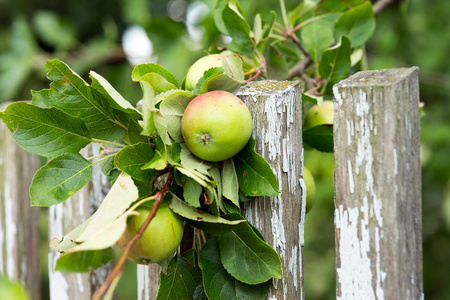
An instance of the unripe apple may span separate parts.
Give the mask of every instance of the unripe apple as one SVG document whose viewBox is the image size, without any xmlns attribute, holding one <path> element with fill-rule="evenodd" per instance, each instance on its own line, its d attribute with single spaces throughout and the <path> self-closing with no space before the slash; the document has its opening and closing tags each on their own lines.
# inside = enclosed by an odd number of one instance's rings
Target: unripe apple
<svg viewBox="0 0 450 300">
<path fill-rule="evenodd" d="M 246 105 L 236 96 L 226 91 L 212 91 L 200 95 L 193 99 L 187 106 L 182 118 L 181 128 L 184 141 L 191 152 L 198 157 L 204 160 L 215 162 L 227 159 L 237 154 L 247 143 L 251 136 L 253 124 L 251 115 Z"/>
<path fill-rule="evenodd" d="M 189 69 L 186 76 L 185 82 L 185 86 L 186 90 L 194 90 L 198 82 L 203 75 L 206 70 L 216 67 L 222 67 L 222 54 L 213 54 L 211 55 L 205 56 L 196 61 Z"/>
<path fill-rule="evenodd" d="M 131 261 L 140 264 L 146 264 L 158 262 L 167 258 L 176 251 L 183 237 L 184 228 L 183 219 L 169 208 L 169 206 L 165 205 L 158 208 L 157 212 L 140 238 L 134 243 L 128 256 Z M 117 243 L 120 249 L 124 250 L 128 242 L 136 233 L 145 221 L 150 213 L 152 208 L 141 206 L 136 210 L 140 215 L 134 215 L 129 218 L 125 232 Z"/>
<path fill-rule="evenodd" d="M 314 205 L 316 197 L 316 189 L 315 182 L 314 178 L 311 173 L 307 167 L 303 167 L 303 179 L 305 183 L 306 187 L 306 213 L 308 213 Z"/>
<path fill-rule="evenodd" d="M 322 106 L 314 105 L 307 113 L 304 122 L 303 126 L 303 130 L 304 130 L 320 125 L 333 124 L 334 114 L 334 105 L 333 101 L 327 100 L 322 102 Z"/>
</svg>

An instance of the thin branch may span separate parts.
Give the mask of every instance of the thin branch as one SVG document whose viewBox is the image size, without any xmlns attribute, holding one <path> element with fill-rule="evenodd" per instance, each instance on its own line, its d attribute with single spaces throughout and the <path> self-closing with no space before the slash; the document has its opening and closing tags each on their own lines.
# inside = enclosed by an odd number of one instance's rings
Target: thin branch
<svg viewBox="0 0 450 300">
<path fill-rule="evenodd" d="M 155 195 L 156 197 L 155 202 L 150 213 L 145 221 L 138 231 L 130 240 L 127 244 L 122 254 L 114 268 L 102 284 L 97 290 L 92 297 L 91 300 L 100 300 L 102 296 L 106 293 L 108 289 L 117 277 L 120 276 L 129 253 L 132 247 L 137 240 L 141 237 L 153 218 L 155 216 L 161 202 L 167 192 L 168 192 L 173 179 L 173 173 L 171 172 L 168 177 L 166 182 L 162 189 Z"/>
<path fill-rule="evenodd" d="M 305 73 L 306 69 L 312 64 L 312 60 L 310 56 L 307 56 L 291 69 L 288 74 L 286 78 L 288 80 L 290 80 L 297 76 L 301 76 L 301 74 Z"/>
<path fill-rule="evenodd" d="M 375 3 L 374 3 L 373 7 L 373 11 L 375 15 L 378 15 L 379 13 L 393 2 L 392 0 L 380 0 Z"/>
</svg>

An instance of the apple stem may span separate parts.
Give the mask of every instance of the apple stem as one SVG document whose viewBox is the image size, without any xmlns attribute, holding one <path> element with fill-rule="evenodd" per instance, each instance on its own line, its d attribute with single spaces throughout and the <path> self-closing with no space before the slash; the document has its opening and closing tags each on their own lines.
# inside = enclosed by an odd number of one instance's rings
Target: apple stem
<svg viewBox="0 0 450 300">
<path fill-rule="evenodd" d="M 132 247 L 137 240 L 141 237 L 155 215 L 163 198 L 168 191 L 173 180 L 173 172 L 170 172 L 166 182 L 160 191 L 155 194 L 156 198 L 151 211 L 147 218 L 143 224 L 136 233 L 129 241 L 123 251 L 117 263 L 114 268 L 102 284 L 97 290 L 92 297 L 91 300 L 100 300 L 103 295 L 107 292 L 109 288 L 116 278 L 120 276 L 129 253 Z"/>
</svg>

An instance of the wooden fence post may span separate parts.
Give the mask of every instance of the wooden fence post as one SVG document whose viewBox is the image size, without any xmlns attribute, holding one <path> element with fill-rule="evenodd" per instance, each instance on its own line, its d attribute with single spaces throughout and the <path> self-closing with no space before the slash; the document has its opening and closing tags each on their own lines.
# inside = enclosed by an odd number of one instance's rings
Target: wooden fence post
<svg viewBox="0 0 450 300">
<path fill-rule="evenodd" d="M 22 282 L 34 299 L 40 299 L 40 279 L 39 232 L 39 215 L 40 211 L 38 207 L 30 207 L 30 200 L 28 191 L 33 175 L 40 166 L 40 158 L 25 151 L 18 146 L 11 137 L 11 133 L 0 120 L 0 273 L 12 279 Z M 0 111 L 4 111 L 8 103 L 3 103 L 0 107 Z"/>
<path fill-rule="evenodd" d="M 334 86 L 335 107 L 334 128 L 335 172 L 335 205 L 337 293 L 337 299 L 422 299 L 422 249 L 421 198 L 420 135 L 420 121 L 418 79 L 418 68 L 409 68 L 359 72 Z"/>
<path fill-rule="evenodd" d="M 252 135 L 256 142 L 256 151 L 268 161 L 278 180 L 280 193 L 278 197 L 263 197 L 247 202 L 244 208 L 244 214 L 251 224 L 260 230 L 266 241 L 270 245 L 276 250 L 280 257 L 282 270 L 282 279 L 274 280 L 269 294 L 268 299 L 304 299 L 303 272 L 303 245 L 304 241 L 305 201 L 304 185 L 302 177 L 303 163 L 301 82 L 283 81 L 258 81 L 249 83 L 238 90 L 237 94 L 248 106 L 253 117 L 254 130 Z"/>
<path fill-rule="evenodd" d="M 78 225 L 83 222 L 94 213 L 110 189 L 110 185 L 100 169 L 100 165 L 98 164 L 93 166 L 91 181 L 83 188 L 63 203 L 49 207 L 49 240 L 56 237 L 60 239 Z M 94 271 L 87 273 L 64 273 L 54 270 L 56 262 L 60 255 L 58 252 L 50 251 L 48 257 L 50 289 L 50 299 L 55 300 L 69 300 L 76 299 L 78 300 L 89 299 L 113 268 L 113 262 Z M 82 154 L 87 157 L 97 155 L 99 151 L 99 146 L 92 144 L 82 150 Z"/>
</svg>

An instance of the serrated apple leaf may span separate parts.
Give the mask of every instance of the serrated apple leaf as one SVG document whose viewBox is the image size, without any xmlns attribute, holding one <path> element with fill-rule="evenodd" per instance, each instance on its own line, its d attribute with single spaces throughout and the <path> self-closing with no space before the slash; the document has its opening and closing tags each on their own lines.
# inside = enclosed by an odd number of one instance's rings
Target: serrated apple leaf
<svg viewBox="0 0 450 300">
<path fill-rule="evenodd" d="M 200 80 L 199 83 L 201 82 L 200 93 L 201 94 L 211 91 L 218 90 L 228 91 L 231 92 L 235 90 L 240 86 L 243 85 L 240 83 L 235 81 L 222 71 L 221 73 L 217 73 L 213 75 L 208 75 L 208 77 L 203 81 Z M 218 68 L 221 69 L 223 68 Z"/>
<path fill-rule="evenodd" d="M 192 299 L 196 288 L 202 281 L 201 269 L 190 264 L 187 260 L 180 256 L 174 256 L 171 260 L 165 272 L 161 272 L 160 277 L 160 284 L 156 300 L 185 299 Z"/>
<path fill-rule="evenodd" d="M 156 175 L 157 171 L 152 169 L 143 169 L 144 165 L 154 158 L 155 152 L 152 147 L 149 143 L 139 143 L 133 145 L 127 146 L 121 149 L 116 155 L 114 161 L 115 165 L 121 170 L 131 176 L 131 177 L 141 181 L 151 181 L 154 176 Z"/>
<path fill-rule="evenodd" d="M 237 176 L 233 159 L 230 158 L 222 162 L 221 174 L 222 184 L 222 194 L 236 206 L 239 207 L 239 185 Z"/>
<path fill-rule="evenodd" d="M 66 200 L 85 185 L 90 180 L 92 172 L 92 164 L 79 154 L 66 153 L 51 160 L 37 171 L 33 178 L 30 188 L 31 206 L 51 206 L 62 202 Z"/>
<path fill-rule="evenodd" d="M 199 261 L 203 276 L 203 282 L 204 290 L 209 299 L 231 300 L 240 299 L 244 299 L 261 300 L 266 298 L 271 286 L 271 280 L 264 283 L 252 285 L 246 284 L 231 276 L 222 265 L 220 255 L 218 238 L 212 236 L 203 247 L 199 255 Z"/>
<path fill-rule="evenodd" d="M 247 222 L 244 222 L 234 227 L 232 231 L 220 237 L 219 242 L 221 260 L 223 265 L 227 272 L 240 281 L 249 284 L 256 284 L 265 282 L 273 278 L 281 278 L 281 263 L 278 255 L 274 249 L 259 238 Z"/>
<path fill-rule="evenodd" d="M 321 57 L 322 52 L 326 49 L 332 44 L 333 38 L 333 33 L 330 27 L 324 23 L 318 22 L 313 22 L 306 25 L 302 28 L 301 34 L 301 38 L 304 46 L 310 55 L 314 62 L 319 62 Z"/>
<path fill-rule="evenodd" d="M 113 113 L 107 109 L 104 103 L 100 103 L 95 99 L 89 86 L 79 75 L 74 72 L 64 63 L 56 59 L 48 60 L 46 65 L 47 77 L 52 80 L 50 100 L 52 106 L 57 108 L 72 116 L 81 118 L 85 123 L 91 133 L 91 137 L 100 139 L 113 141 L 117 139 L 117 136 L 126 131 L 126 124 L 121 124 Z"/>
<path fill-rule="evenodd" d="M 329 82 L 336 82 L 341 79 L 348 75 L 351 67 L 351 53 L 350 42 L 349 38 L 345 36 L 341 36 L 339 43 L 334 46 L 334 47 L 324 50 L 318 67 L 319 74 Z"/>
<path fill-rule="evenodd" d="M 203 174 L 208 175 L 208 170 L 212 167 L 212 163 L 209 162 L 201 159 L 192 154 L 187 147 L 185 143 L 180 143 L 181 149 L 180 155 L 181 165 L 187 169 L 192 170 L 196 170 Z"/>
<path fill-rule="evenodd" d="M 190 205 L 194 207 L 198 208 L 201 206 L 200 201 L 200 197 L 202 193 L 202 187 L 198 182 L 191 178 L 187 176 L 183 175 L 181 175 L 181 179 L 183 183 L 183 197 L 186 202 Z"/>
<path fill-rule="evenodd" d="M 308 129 L 303 132 L 303 139 L 304 143 L 322 152 L 334 152 L 333 131 L 333 125 L 320 125 Z"/>
<path fill-rule="evenodd" d="M 144 64 L 137 65 L 134 69 L 132 73 L 132 80 L 138 82 L 142 82 L 143 81 L 148 82 L 156 93 L 162 93 L 168 91 L 172 89 L 177 89 L 178 83 L 176 79 L 171 72 L 166 69 L 160 65 L 153 63 L 148 63 Z"/>
<path fill-rule="evenodd" d="M 100 92 L 105 98 L 110 106 L 115 109 L 123 112 L 132 117 L 136 119 L 141 117 L 142 113 L 138 110 L 117 91 L 105 78 L 93 71 L 89 72 L 92 82 L 90 86 Z"/>
<path fill-rule="evenodd" d="M 241 13 L 236 12 L 236 10 L 231 7 L 230 3 L 224 7 L 222 13 L 222 18 L 226 28 L 229 35 L 232 39 L 231 43 L 226 48 L 239 53 L 250 55 L 253 53 L 254 43 L 251 37 L 251 33 L 250 26 L 244 18 Z"/>
<path fill-rule="evenodd" d="M 376 28 L 374 13 L 372 7 L 371 1 L 367 1 L 362 4 L 355 7 L 343 13 L 336 22 L 335 27 L 335 39 L 338 40 L 341 35 L 345 35 L 350 39 L 352 48 L 362 45 L 371 37 Z"/>
<path fill-rule="evenodd" d="M 251 139 L 245 147 L 238 154 L 233 157 L 240 189 L 244 195 L 253 197 L 260 196 L 271 196 L 273 197 L 278 195 L 278 184 L 277 179 L 269 165 L 265 159 L 255 151 L 255 147 L 256 143 L 254 139 Z"/>
<path fill-rule="evenodd" d="M 181 121 L 185 110 L 190 101 L 197 95 L 191 92 L 180 90 L 172 90 L 160 95 L 161 99 L 159 108 L 161 113 L 164 117 L 167 125 L 167 130 L 171 138 L 177 143 L 183 142 L 183 137 L 181 131 Z"/>
<path fill-rule="evenodd" d="M 64 254 L 57 260 L 55 267 L 55 271 L 59 271 L 67 273 L 76 273 L 89 272 L 98 268 L 112 260 L 114 256 L 112 248 L 96 250 L 89 251 L 75 252 Z"/>
<path fill-rule="evenodd" d="M 242 84 L 245 83 L 244 71 L 243 66 L 243 58 L 237 55 L 222 55 L 222 61 L 223 67 L 225 74 L 235 81 Z"/>
<path fill-rule="evenodd" d="M 304 93 L 302 93 L 302 101 L 305 102 L 305 101 L 310 102 L 317 105 L 321 106 L 323 101 L 323 96 L 317 96 Z"/>
<path fill-rule="evenodd" d="M 49 158 L 53 158 L 66 153 L 79 153 L 79 151 L 91 142 L 91 138 L 90 133 L 84 122 L 79 118 L 71 116 L 55 108 L 43 108 L 24 102 L 16 102 L 9 105 L 4 112 L 0 113 L 0 117 L 12 133 L 13 138 L 17 144 L 28 152 Z"/>
<path fill-rule="evenodd" d="M 34 105 L 45 108 L 48 108 L 52 106 L 50 99 L 52 93 L 50 89 L 43 89 L 38 91 L 32 90 L 31 89 L 32 99 L 31 103 Z"/>
</svg>

